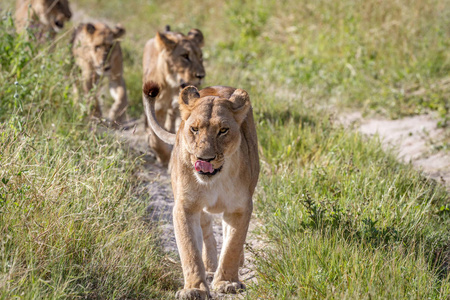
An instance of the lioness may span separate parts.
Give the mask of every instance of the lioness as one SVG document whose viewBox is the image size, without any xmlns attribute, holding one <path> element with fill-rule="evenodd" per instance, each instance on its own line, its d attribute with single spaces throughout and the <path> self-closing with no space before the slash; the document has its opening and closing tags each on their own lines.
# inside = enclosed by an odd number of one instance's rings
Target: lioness
<svg viewBox="0 0 450 300">
<path fill-rule="evenodd" d="M 72 14 L 67 0 L 16 0 L 15 22 L 16 28 L 18 32 L 23 31 L 26 27 L 37 28 L 40 34 L 48 32 L 52 39 L 63 27 L 65 22 L 70 20 Z"/>
<path fill-rule="evenodd" d="M 74 32 L 72 39 L 72 52 L 76 63 L 82 71 L 82 84 L 84 93 L 87 94 L 98 81 L 101 77 L 105 76 L 109 77 L 109 87 L 110 93 L 114 100 L 108 116 L 111 121 L 124 122 L 126 118 L 126 110 L 128 102 L 125 82 L 123 78 L 123 63 L 121 47 L 118 39 L 124 35 L 125 29 L 118 24 L 112 29 L 103 23 L 81 23 Z M 102 115 L 99 101 L 97 97 L 94 97 L 94 113 L 98 118 Z"/>
<path fill-rule="evenodd" d="M 244 284 L 239 281 L 238 271 L 253 207 L 252 198 L 259 175 L 259 164 L 257 138 L 249 95 L 244 90 L 221 86 L 209 87 L 199 91 L 193 86 L 189 86 L 180 91 L 179 104 L 181 115 L 181 123 L 176 135 L 165 130 L 158 125 L 155 113 L 155 104 L 159 90 L 158 86 L 153 82 L 147 82 L 143 87 L 145 113 L 149 123 L 155 132 L 164 142 L 174 145 L 171 161 L 171 179 L 175 203 L 173 211 L 173 219 L 176 239 L 183 270 L 185 284 L 183 289 L 177 292 L 177 299 L 204 299 L 209 296 L 209 289 L 207 285 L 205 272 L 215 272 L 212 287 L 220 292 L 235 293 L 245 288 Z M 212 230 L 211 217 L 210 213 L 223 213 L 224 238 L 222 250 L 218 263 L 216 244 Z"/>
<path fill-rule="evenodd" d="M 165 32 L 158 32 L 155 37 L 151 39 L 146 43 L 143 55 L 143 82 L 154 81 L 160 86 L 160 92 L 156 100 L 156 115 L 159 123 L 164 125 L 165 128 L 171 132 L 175 132 L 177 120 L 179 120 L 178 97 L 181 88 L 190 85 L 199 86 L 202 80 L 205 76 L 205 72 L 202 59 L 202 53 L 201 48 L 204 44 L 204 40 L 202 32 L 197 29 L 190 30 L 186 37 L 183 33 L 170 32 L 170 27 L 167 26 Z M 147 126 L 150 147 L 156 152 L 157 160 L 166 166 L 170 158 L 171 148 L 160 140 L 152 131 L 150 127 Z"/>
</svg>

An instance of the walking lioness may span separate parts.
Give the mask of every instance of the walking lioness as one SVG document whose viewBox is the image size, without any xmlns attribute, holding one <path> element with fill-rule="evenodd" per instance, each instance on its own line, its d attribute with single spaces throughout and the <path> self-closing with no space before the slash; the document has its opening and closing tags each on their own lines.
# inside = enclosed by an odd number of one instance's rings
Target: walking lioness
<svg viewBox="0 0 450 300">
<path fill-rule="evenodd" d="M 82 84 L 84 93 L 88 94 L 91 90 L 99 81 L 104 76 L 109 78 L 109 90 L 114 102 L 109 112 L 108 117 L 110 121 L 115 121 L 123 123 L 126 119 L 126 111 L 128 104 L 125 81 L 123 77 L 123 59 L 119 39 L 125 34 L 125 30 L 122 26 L 118 25 L 112 28 L 103 23 L 98 22 L 96 23 L 81 23 L 74 32 L 72 39 L 72 52 L 76 63 L 81 70 L 82 76 Z M 93 114 L 98 117 L 102 117 L 101 106 L 98 98 L 94 94 L 93 99 Z"/>
<path fill-rule="evenodd" d="M 201 31 L 197 29 L 191 29 L 187 35 L 177 32 L 171 32 L 168 25 L 165 32 L 158 32 L 155 37 L 147 41 L 144 49 L 143 58 L 143 82 L 153 81 L 160 87 L 160 91 L 156 101 L 156 115 L 158 122 L 170 132 L 174 133 L 176 128 L 177 120 L 179 120 L 178 97 L 180 89 L 188 85 L 200 86 L 202 80 L 205 76 L 205 72 L 203 64 L 201 47 L 203 47 L 204 41 L 203 35 Z M 165 165 L 167 164 L 170 158 L 171 148 L 160 140 L 152 131 L 150 127 L 147 127 L 149 135 L 149 146 L 155 151 L 158 161 Z"/>
<path fill-rule="evenodd" d="M 234 293 L 246 288 L 239 280 L 238 271 L 253 207 L 252 198 L 259 175 L 259 163 L 256 131 L 249 96 L 244 90 L 221 86 L 209 87 L 199 91 L 193 86 L 189 86 L 180 91 L 179 104 L 181 115 L 181 123 L 176 135 L 165 130 L 157 123 L 155 112 L 155 104 L 160 88 L 153 82 L 147 82 L 143 88 L 145 112 L 149 123 L 157 135 L 167 144 L 174 144 L 170 167 L 172 185 L 175 202 L 173 212 L 174 230 L 184 275 L 184 289 L 177 292 L 177 299 L 206 299 L 209 295 L 209 289 L 206 280 L 206 272 L 215 272 L 212 287 L 219 292 Z M 211 217 L 210 213 L 223 213 L 223 248 L 218 262 L 216 243 L 212 230 Z"/>
</svg>

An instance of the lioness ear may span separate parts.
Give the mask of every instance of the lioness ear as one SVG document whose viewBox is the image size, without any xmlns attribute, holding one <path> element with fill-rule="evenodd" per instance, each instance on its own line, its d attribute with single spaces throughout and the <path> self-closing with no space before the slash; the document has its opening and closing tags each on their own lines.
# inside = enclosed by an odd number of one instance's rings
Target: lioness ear
<svg viewBox="0 0 450 300">
<path fill-rule="evenodd" d="M 192 107 L 196 100 L 200 98 L 200 96 L 198 90 L 195 86 L 186 86 L 181 92 L 179 98 L 179 103 L 181 115 L 182 120 L 187 120 L 192 110 Z"/>
<path fill-rule="evenodd" d="M 231 103 L 231 107 L 233 111 L 235 119 L 240 125 L 246 117 L 251 105 L 250 103 L 250 99 L 248 94 L 245 90 L 241 89 L 236 89 L 230 97 L 229 100 Z"/>
<path fill-rule="evenodd" d="M 94 33 L 96 29 L 94 25 L 90 23 L 87 23 L 85 29 L 86 27 L 86 31 L 90 34 L 93 34 Z"/>
<path fill-rule="evenodd" d="M 202 33 L 199 29 L 191 29 L 188 34 L 188 38 L 196 42 L 199 46 L 199 47 L 203 47 L 204 45 L 204 37 Z"/>
<path fill-rule="evenodd" d="M 113 35 L 114 39 L 117 39 L 121 37 L 125 34 L 126 31 L 125 30 L 121 24 L 117 24 L 113 30 L 111 31 L 113 31 Z"/>
<path fill-rule="evenodd" d="M 166 34 L 158 32 L 157 31 L 156 38 L 156 43 L 159 49 L 164 49 L 171 50 L 175 48 L 176 43 L 167 37 Z"/>
</svg>

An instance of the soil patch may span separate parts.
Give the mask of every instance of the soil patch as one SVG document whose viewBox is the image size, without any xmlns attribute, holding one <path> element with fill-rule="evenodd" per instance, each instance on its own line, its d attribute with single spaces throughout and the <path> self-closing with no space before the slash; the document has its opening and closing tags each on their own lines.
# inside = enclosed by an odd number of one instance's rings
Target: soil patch
<svg viewBox="0 0 450 300">
<path fill-rule="evenodd" d="M 396 120 L 382 119 L 364 119 L 359 111 L 349 114 L 345 114 L 339 118 L 343 125 L 355 128 L 364 134 L 371 136 L 379 136 L 385 149 L 392 148 L 396 151 L 400 160 L 407 163 L 411 163 L 429 177 L 441 182 L 450 192 L 450 152 L 445 150 L 445 143 L 450 135 L 449 129 L 439 128 L 437 118 L 431 114 L 423 115 L 419 115 Z"/>
</svg>

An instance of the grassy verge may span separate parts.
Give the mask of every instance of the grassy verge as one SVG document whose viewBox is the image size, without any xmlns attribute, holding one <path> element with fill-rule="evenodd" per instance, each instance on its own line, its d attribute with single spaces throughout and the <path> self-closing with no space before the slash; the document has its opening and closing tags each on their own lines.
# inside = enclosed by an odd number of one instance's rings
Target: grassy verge
<svg viewBox="0 0 450 300">
<path fill-rule="evenodd" d="M 450 278 L 448 264 L 450 260 L 450 199 L 444 188 L 424 178 L 409 165 L 402 165 L 395 161 L 394 155 L 383 153 L 377 140 L 370 140 L 332 124 L 324 115 L 313 115 L 301 105 L 292 105 L 287 110 L 282 103 L 273 104 L 272 110 L 261 115 L 259 119 L 259 139 L 262 149 L 262 158 L 265 168 L 260 180 L 258 197 L 256 201 L 257 213 L 265 222 L 262 231 L 271 241 L 269 248 L 255 254 L 259 257 L 256 265 L 261 278 L 254 290 L 254 296 L 272 299 L 316 299 L 320 298 L 353 299 L 447 299 L 450 295 Z"/>
<path fill-rule="evenodd" d="M 86 113 L 82 103 L 76 103 L 72 94 L 71 61 L 66 41 L 62 41 L 52 50 L 46 50 L 48 45 L 36 45 L 33 40 L 17 36 L 14 32 L 11 19 L 5 16 L 0 27 L 0 59 L 1 63 L 0 84 L 0 181 L 0 299 L 22 298 L 26 299 L 81 298 L 99 299 L 130 298 L 167 298 L 179 283 L 175 279 L 178 268 L 168 261 L 158 245 L 158 233 L 142 220 L 147 204 L 132 193 L 134 184 L 132 174 L 136 162 L 134 158 L 123 149 L 118 141 L 105 134 L 101 134 L 94 125 L 85 123 Z"/>
</svg>

